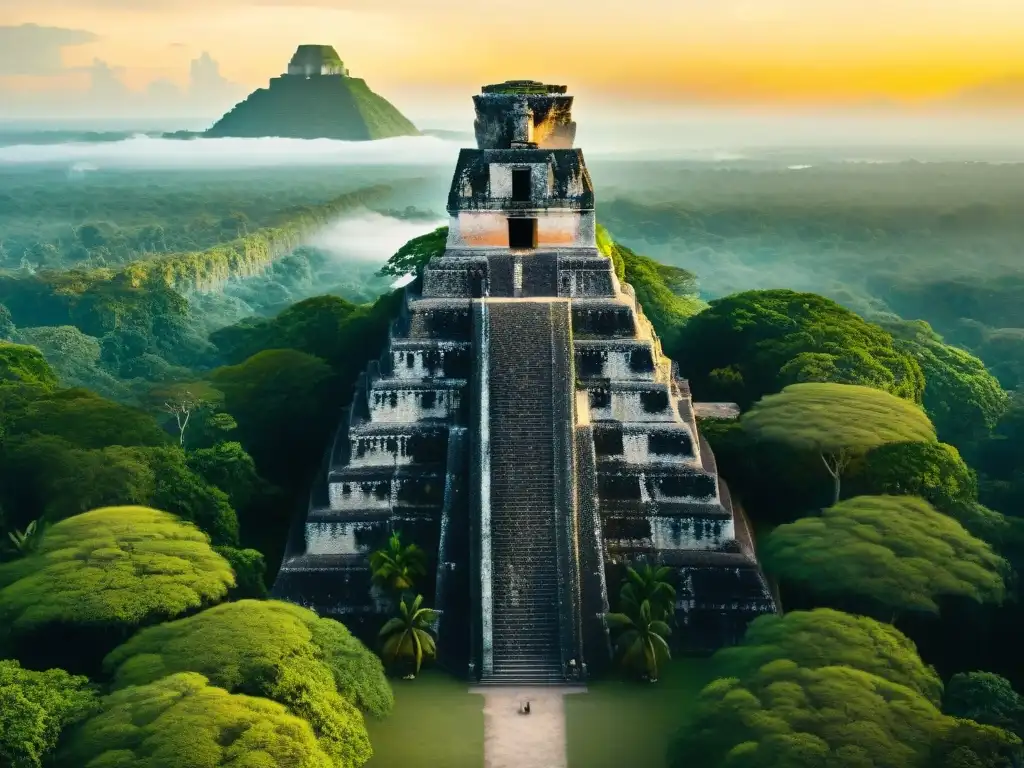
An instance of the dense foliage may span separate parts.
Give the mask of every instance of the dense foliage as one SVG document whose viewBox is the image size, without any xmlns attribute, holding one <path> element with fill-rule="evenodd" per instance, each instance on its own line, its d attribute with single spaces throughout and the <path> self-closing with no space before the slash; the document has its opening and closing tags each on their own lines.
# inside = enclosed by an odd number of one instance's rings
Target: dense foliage
<svg viewBox="0 0 1024 768">
<path fill-rule="evenodd" d="M 35 385 L 45 389 L 54 388 L 58 382 L 56 376 L 38 349 L 29 346 L 21 345 L 0 341 L 0 382 L 8 382 L 12 381 Z"/>
<path fill-rule="evenodd" d="M 685 370 L 695 394 L 699 399 L 736 401 L 743 407 L 790 384 L 802 382 L 829 382 L 863 385 L 887 391 L 913 402 L 921 402 L 925 383 L 919 364 L 911 355 L 899 349 L 889 333 L 834 302 L 817 295 L 784 290 L 746 292 L 712 301 L 710 307 L 693 317 L 682 330 L 677 342 L 667 346 L 668 355 L 685 363 Z"/>
<path fill-rule="evenodd" d="M 147 684 L 177 672 L 198 672 L 219 688 L 275 700 L 311 724 L 325 752 L 344 765 L 360 764 L 370 757 L 369 741 L 359 709 L 381 718 L 389 713 L 393 700 L 380 660 L 338 623 L 288 603 L 244 601 L 217 606 L 195 616 L 145 629 L 108 656 L 104 666 L 114 674 L 114 688 Z"/>
<path fill-rule="evenodd" d="M 787 658 L 767 663 L 745 678 L 722 678 L 702 690 L 696 722 L 671 748 L 669 766 L 704 768 L 778 768 L 782 766 L 871 766 L 875 768 L 933 768 L 944 765 L 950 745 L 943 742 L 951 728 L 962 727 L 971 729 L 974 740 L 969 758 L 994 754 L 1007 759 L 1019 755 L 1020 740 L 1004 732 L 945 717 L 932 703 L 911 689 L 878 676 L 847 666 L 806 667 Z M 959 763 L 963 765 L 998 765 L 992 762 Z"/>
<path fill-rule="evenodd" d="M 908 495 L 921 497 L 941 511 L 956 517 L 959 510 L 977 500 L 977 478 L 953 446 L 935 441 L 886 443 L 869 450 L 850 470 L 851 495 Z"/>
<path fill-rule="evenodd" d="M 954 675 L 947 684 L 943 700 L 943 711 L 953 716 L 972 720 L 979 723 L 1009 730 L 1019 736 L 1024 732 L 1024 697 L 1015 691 L 1006 679 L 993 673 L 976 671 Z"/>
<path fill-rule="evenodd" d="M 965 350 L 945 344 L 926 322 L 886 322 L 881 324 L 894 335 L 897 347 L 913 356 L 921 367 L 925 380 L 923 405 L 936 427 L 940 439 L 958 446 L 968 446 L 991 430 L 1008 407 L 1009 397 L 981 360 Z"/>
<path fill-rule="evenodd" d="M 925 501 L 914 496 L 861 496 L 843 501 L 823 511 L 819 517 L 807 517 L 774 529 L 764 542 L 761 553 L 766 569 L 785 583 L 793 584 L 824 602 L 884 619 L 905 611 L 939 612 L 939 598 L 956 594 L 981 602 L 1003 600 L 1005 562 L 985 543 L 972 536 L 955 520 L 938 512 Z"/>
<path fill-rule="evenodd" d="M 828 383 L 791 384 L 780 393 L 766 396 L 742 417 L 741 428 L 756 440 L 785 445 L 802 452 L 818 455 L 834 482 L 834 502 L 840 499 L 842 477 L 852 459 L 873 448 L 892 442 L 930 441 L 935 439 L 934 429 L 924 412 L 912 403 L 894 396 L 883 390 L 856 385 Z"/>
<path fill-rule="evenodd" d="M 288 766 L 296 768 L 348 768 L 359 763 L 336 763 L 321 748 L 308 723 L 288 713 L 283 705 L 264 699 L 231 693 L 211 685 L 198 673 L 179 673 L 144 686 L 130 687 L 116 691 L 103 699 L 101 711 L 73 730 L 66 746 L 60 751 L 56 764 L 58 768 L 82 768 L 86 766 L 103 766 L 109 768 L 175 768 L 186 765 L 196 768 L 227 768 L 235 766 Z"/>
<path fill-rule="evenodd" d="M 95 693 L 87 678 L 80 676 L 73 676 L 60 669 L 51 669 L 40 672 L 21 668 L 17 661 L 0 659 L 0 765 L 12 768 L 41 768 L 56 746 L 59 736 L 64 729 L 89 715 L 95 707 Z"/>
<path fill-rule="evenodd" d="M 444 252 L 449 230 L 448 226 L 442 226 L 431 232 L 410 240 L 391 256 L 381 270 L 381 274 L 397 277 L 420 274 L 430 259 L 441 256 Z"/>
<path fill-rule="evenodd" d="M 222 600 L 236 580 L 227 561 L 211 549 L 206 535 L 173 515 L 141 507 L 115 507 L 80 514 L 50 526 L 37 550 L 22 558 L 0 566 L 0 646 L 21 658 L 46 661 L 52 654 L 67 662 L 68 669 L 87 669 L 136 627 L 168 619 Z M 68 646 L 75 648 L 75 654 L 67 654 Z"/>
<path fill-rule="evenodd" d="M 727 675 L 742 678 L 771 662 L 786 658 L 810 669 L 832 666 L 846 666 L 884 678 L 893 683 L 908 687 L 938 706 L 942 698 L 942 683 L 934 670 L 923 663 L 912 641 L 892 626 L 873 619 L 824 608 L 808 611 L 790 611 L 784 615 L 772 614 L 761 616 L 751 623 L 739 645 L 719 651 L 716 660 Z"/>
</svg>

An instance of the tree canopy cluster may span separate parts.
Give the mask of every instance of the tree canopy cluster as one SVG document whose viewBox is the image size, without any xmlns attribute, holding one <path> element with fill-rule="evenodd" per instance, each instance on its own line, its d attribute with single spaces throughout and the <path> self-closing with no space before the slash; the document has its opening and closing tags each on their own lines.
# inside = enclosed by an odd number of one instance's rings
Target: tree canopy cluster
<svg viewBox="0 0 1024 768">
<path fill-rule="evenodd" d="M 77 515 L 49 526 L 36 550 L 16 560 L 0 565 L 0 648 L 16 652 L 20 659 L 37 657 L 49 664 L 51 653 L 89 669 L 90 654 L 104 653 L 138 627 L 175 617 L 220 602 L 236 579 L 227 561 L 211 549 L 207 535 L 172 514 L 141 507 L 111 507 Z M 74 637 L 81 642 L 72 657 L 67 656 L 66 646 Z"/>
<path fill-rule="evenodd" d="M 877 768 L 951 768 L 965 765 L 1012 766 L 1021 754 L 1021 740 L 1004 730 L 944 715 L 937 706 L 941 686 L 934 672 L 921 662 L 912 643 L 897 630 L 865 617 L 853 617 L 824 609 L 756 619 L 738 647 L 719 651 L 714 659 L 723 675 L 701 691 L 696 717 L 676 737 L 669 749 L 670 766 L 773 768 L 781 766 L 873 766 Z"/>
<path fill-rule="evenodd" d="M 841 493 L 841 479 L 853 458 L 873 448 L 893 442 L 931 441 L 935 439 L 934 427 L 922 410 L 911 402 L 896 397 L 883 390 L 863 386 L 831 383 L 790 384 L 782 392 L 764 397 L 742 416 L 741 425 L 745 431 L 759 441 L 786 445 L 799 452 L 818 456 L 834 482 L 833 501 L 838 501 Z"/>
<path fill-rule="evenodd" d="M 393 700 L 380 660 L 338 622 L 319 618 L 308 610 L 287 603 L 244 600 L 214 607 L 197 615 L 145 629 L 109 655 L 104 666 L 112 673 L 114 689 L 145 685 L 177 672 L 196 672 L 226 691 L 245 693 L 277 701 L 310 724 L 324 751 L 341 765 L 361 765 L 372 754 L 360 709 L 380 718 L 389 714 Z"/>
<path fill-rule="evenodd" d="M 869 386 L 920 404 L 925 386 L 924 375 L 914 357 L 898 348 L 891 334 L 832 301 L 818 295 L 787 290 L 746 291 L 712 301 L 709 308 L 694 316 L 681 330 L 677 343 L 665 346 L 670 358 L 686 362 L 686 372 L 696 397 L 701 399 L 737 401 L 744 409 L 765 395 L 777 392 L 789 384 L 808 382 L 829 382 Z"/>
<path fill-rule="evenodd" d="M 825 602 L 883 618 L 902 611 L 939 612 L 939 600 L 945 596 L 963 596 L 979 602 L 1000 602 L 1006 593 L 1003 577 L 1007 565 L 986 543 L 970 535 L 956 520 L 940 513 L 922 499 L 911 496 L 860 496 L 839 502 L 816 517 L 806 517 L 774 529 L 763 544 L 761 555 L 766 568 L 784 582 L 808 591 Z"/>
<path fill-rule="evenodd" d="M 45 759 L 54 749 L 63 730 L 91 714 L 96 709 L 96 694 L 87 677 L 70 675 L 61 669 L 52 669 L 40 672 L 22 668 L 16 660 L 0 660 L 0 764 L 14 768 L 42 768 Z"/>
<path fill-rule="evenodd" d="M 290 713 L 282 704 L 262 698 L 232 693 L 209 684 L 203 676 L 195 673 L 178 673 L 146 685 L 129 687 L 115 692 L 103 699 L 100 712 L 71 732 L 67 745 L 58 752 L 56 763 L 59 768 L 78 766 L 108 766 L 112 768 L 172 768 L 183 765 L 205 768 L 239 765 L 264 766 L 294 766 L 298 768 L 337 768 L 338 764 L 321 748 L 309 723 Z"/>
</svg>

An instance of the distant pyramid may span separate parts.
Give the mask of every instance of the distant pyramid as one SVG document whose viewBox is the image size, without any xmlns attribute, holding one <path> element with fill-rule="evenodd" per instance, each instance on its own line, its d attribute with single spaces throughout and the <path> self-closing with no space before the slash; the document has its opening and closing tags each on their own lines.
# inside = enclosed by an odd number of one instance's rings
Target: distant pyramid
<svg viewBox="0 0 1024 768">
<path fill-rule="evenodd" d="M 416 127 L 389 102 L 371 90 L 363 79 L 353 78 L 333 47 L 322 45 L 300 45 L 288 65 L 287 74 L 271 79 L 268 89 L 257 89 L 203 134 L 208 137 L 283 137 L 307 139 L 371 140 L 404 135 L 420 135 Z"/>
</svg>

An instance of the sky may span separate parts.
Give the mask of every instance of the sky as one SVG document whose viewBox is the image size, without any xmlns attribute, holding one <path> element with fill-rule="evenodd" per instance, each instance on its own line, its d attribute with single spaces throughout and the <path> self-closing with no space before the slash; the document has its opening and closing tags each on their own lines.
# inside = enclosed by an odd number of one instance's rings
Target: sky
<svg viewBox="0 0 1024 768">
<path fill-rule="evenodd" d="M 484 82 L 529 78 L 569 84 L 572 91 L 610 108 L 642 104 L 657 108 L 685 105 L 753 105 L 794 109 L 829 107 L 914 109 L 941 103 L 975 111 L 1024 105 L 1024 0 L 516 0 L 182 0 L 0 0 L 0 119 L 22 115 L 153 114 L 215 116 L 283 70 L 297 44 L 333 44 L 352 72 L 412 115 L 470 110 L 469 96 Z"/>
</svg>

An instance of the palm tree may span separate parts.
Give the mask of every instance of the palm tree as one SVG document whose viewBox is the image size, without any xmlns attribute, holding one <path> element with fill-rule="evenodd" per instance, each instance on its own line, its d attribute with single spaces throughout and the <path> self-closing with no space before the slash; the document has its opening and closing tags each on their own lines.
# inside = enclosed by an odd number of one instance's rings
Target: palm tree
<svg viewBox="0 0 1024 768">
<path fill-rule="evenodd" d="M 391 535 L 386 548 L 371 553 L 370 562 L 374 583 L 384 586 L 397 593 L 412 589 L 416 577 L 426 574 L 426 558 L 424 553 L 416 544 L 402 545 L 400 535 L 396 532 Z"/>
<path fill-rule="evenodd" d="M 671 568 L 664 566 L 655 568 L 648 563 L 638 570 L 627 566 L 626 575 L 622 582 L 620 597 L 622 604 L 632 603 L 639 607 L 644 601 L 650 602 L 652 615 L 660 620 L 671 616 L 676 594 L 675 587 L 667 580 L 671 572 Z"/>
<path fill-rule="evenodd" d="M 611 613 L 606 615 L 606 620 L 610 629 L 617 631 L 616 648 L 624 665 L 641 671 L 650 682 L 656 682 L 658 678 L 659 662 L 672 658 L 666 638 L 671 634 L 671 628 L 662 620 L 653 617 L 650 600 L 644 600 L 638 605 L 631 601 L 625 601 L 624 606 L 626 613 Z"/>
<path fill-rule="evenodd" d="M 411 660 L 415 663 L 412 677 L 419 673 L 422 661 L 425 657 L 432 658 L 436 655 L 436 647 L 432 632 L 432 627 L 439 613 L 432 609 L 421 607 L 424 596 L 418 595 L 411 605 L 403 598 L 399 605 L 399 616 L 390 619 L 380 630 L 379 636 L 384 639 L 382 647 L 382 658 L 391 663 Z"/>
<path fill-rule="evenodd" d="M 22 532 L 17 530 L 8 533 L 8 536 L 13 545 L 16 552 L 19 556 L 24 556 L 34 551 L 38 546 L 41 541 L 45 526 L 38 521 L 31 521 Z"/>
</svg>

